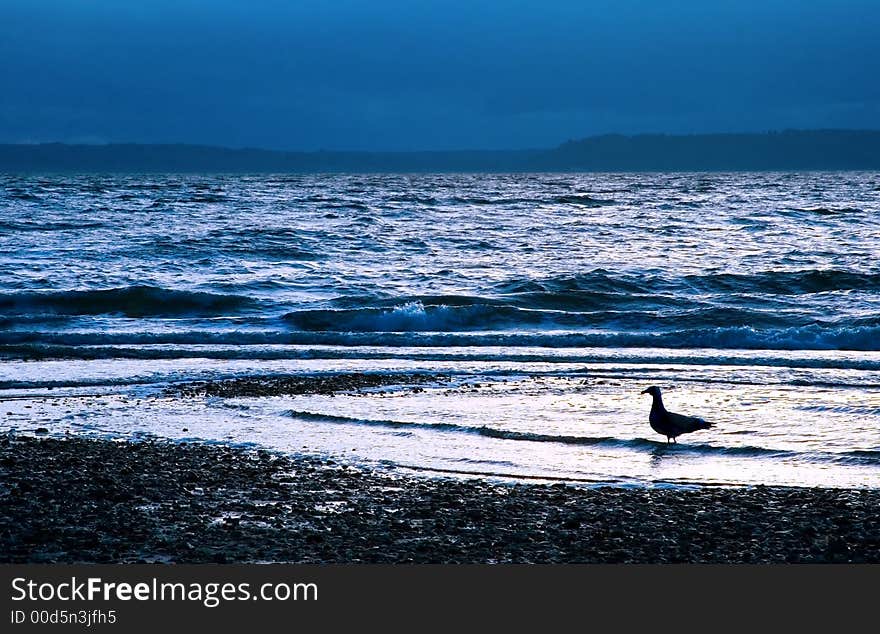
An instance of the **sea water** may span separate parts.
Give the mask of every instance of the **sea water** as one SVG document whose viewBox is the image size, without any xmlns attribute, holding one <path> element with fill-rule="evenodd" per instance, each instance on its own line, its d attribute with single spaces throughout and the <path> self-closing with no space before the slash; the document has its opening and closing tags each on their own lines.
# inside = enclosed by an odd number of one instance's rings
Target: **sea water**
<svg viewBox="0 0 880 634">
<path fill-rule="evenodd" d="M 778 173 L 329 175 L 0 175 L 0 430 L 126 439 L 159 438 L 236 444 L 319 455 L 367 468 L 484 477 L 630 485 L 755 484 L 877 488 L 880 479 L 880 173 Z M 165 388 L 197 380 L 285 374 L 333 374 L 354 372 L 399 374 L 399 385 L 352 393 L 238 398 L 179 397 Z M 648 426 L 649 385 L 661 386 L 668 410 L 704 418 L 715 425 L 668 444 Z M 430 375 L 415 391 L 406 382 L 411 373 Z"/>
</svg>

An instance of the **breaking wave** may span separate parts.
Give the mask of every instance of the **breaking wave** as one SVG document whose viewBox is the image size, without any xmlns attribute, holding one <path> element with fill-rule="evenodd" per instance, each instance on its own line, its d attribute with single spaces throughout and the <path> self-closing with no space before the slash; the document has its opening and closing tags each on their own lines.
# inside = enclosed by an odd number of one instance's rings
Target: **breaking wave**
<svg viewBox="0 0 880 634">
<path fill-rule="evenodd" d="M 222 315 L 236 312 L 257 306 L 256 300 L 242 296 L 165 289 L 153 286 L 142 285 L 102 290 L 80 290 L 53 292 L 29 292 L 0 294 L 0 316 L 41 314 L 74 315 L 120 314 L 129 317 L 162 316 L 166 317 L 191 315 L 200 316 Z"/>
</svg>

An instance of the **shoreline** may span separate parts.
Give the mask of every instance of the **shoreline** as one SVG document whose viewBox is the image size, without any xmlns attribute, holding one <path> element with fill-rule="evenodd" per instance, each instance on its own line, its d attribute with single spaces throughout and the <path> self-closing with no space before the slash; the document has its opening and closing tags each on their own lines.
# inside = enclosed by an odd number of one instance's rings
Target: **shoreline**
<svg viewBox="0 0 880 634">
<path fill-rule="evenodd" d="M 250 562 L 337 563 L 880 563 L 880 491 L 869 489 L 822 489 L 777 487 L 668 489 L 569 486 L 565 484 L 493 484 L 483 480 L 445 479 L 361 471 L 322 457 L 294 456 L 208 444 L 150 441 L 134 443 L 75 438 L 43 439 L 8 435 L 0 438 L 0 563 L 217 563 Z"/>
</svg>

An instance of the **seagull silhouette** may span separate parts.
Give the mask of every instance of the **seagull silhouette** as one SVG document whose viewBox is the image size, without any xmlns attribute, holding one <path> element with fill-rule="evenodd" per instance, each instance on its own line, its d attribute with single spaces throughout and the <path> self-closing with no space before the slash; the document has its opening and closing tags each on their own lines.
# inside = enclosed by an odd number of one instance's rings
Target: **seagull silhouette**
<svg viewBox="0 0 880 634">
<path fill-rule="evenodd" d="M 642 394 L 650 394 L 653 399 L 649 417 L 649 423 L 654 431 L 667 437 L 667 443 L 676 443 L 675 438 L 682 434 L 712 427 L 712 424 L 698 417 L 691 417 L 669 412 L 665 409 L 662 399 L 660 388 L 655 385 L 643 390 Z"/>
</svg>

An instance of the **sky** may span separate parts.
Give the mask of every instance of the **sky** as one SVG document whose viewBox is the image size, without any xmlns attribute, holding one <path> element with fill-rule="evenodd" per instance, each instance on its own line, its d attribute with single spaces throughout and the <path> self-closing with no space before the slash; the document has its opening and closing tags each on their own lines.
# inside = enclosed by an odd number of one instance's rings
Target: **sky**
<svg viewBox="0 0 880 634">
<path fill-rule="evenodd" d="M 829 128 L 880 129 L 880 3 L 876 0 L 171 0 L 0 0 L 0 143 L 104 142 L 184 143 L 294 150 L 425 150 L 541 148 L 596 134 L 690 133 Z"/>
</svg>

